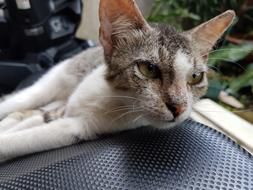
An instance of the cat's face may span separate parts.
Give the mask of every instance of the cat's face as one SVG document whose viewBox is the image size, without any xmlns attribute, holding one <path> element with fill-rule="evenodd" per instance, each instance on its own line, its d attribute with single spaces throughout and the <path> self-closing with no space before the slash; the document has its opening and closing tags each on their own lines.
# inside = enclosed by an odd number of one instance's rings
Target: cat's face
<svg viewBox="0 0 253 190">
<path fill-rule="evenodd" d="M 130 101 L 137 111 L 140 109 L 144 111 L 136 112 L 143 115 L 153 126 L 164 127 L 173 126 L 183 121 L 189 116 L 193 103 L 206 93 L 207 83 L 206 74 L 207 68 L 205 63 L 199 52 L 193 50 L 194 44 L 183 34 L 177 33 L 173 28 L 164 26 L 156 26 L 149 30 L 145 31 L 141 30 L 137 30 L 132 33 L 128 33 L 124 38 L 125 40 L 118 42 L 116 47 L 110 60 L 110 70 L 108 75 L 108 79 L 115 89 L 123 90 L 123 94 L 136 98 L 136 101 Z"/>
<path fill-rule="evenodd" d="M 207 71 L 206 60 L 208 52 L 216 41 L 224 31 L 224 27 L 228 26 L 232 19 L 232 12 L 227 15 L 218 17 L 218 20 L 226 20 L 226 26 L 221 27 L 219 34 L 214 33 L 210 33 L 210 28 L 204 25 L 185 33 L 179 33 L 170 26 L 159 25 L 151 27 L 146 22 L 141 15 L 138 9 L 132 0 L 101 0 L 100 12 L 101 28 L 101 41 L 104 47 L 106 61 L 109 67 L 107 78 L 110 83 L 115 89 L 120 91 L 125 95 L 133 97 L 130 102 L 135 110 L 151 124 L 157 127 L 162 128 L 173 126 L 187 119 L 191 111 L 193 105 L 199 98 L 205 94 L 208 85 L 206 75 Z M 215 36 L 215 39 L 200 39 L 201 43 L 197 41 L 199 37 L 206 38 L 203 34 L 208 29 L 210 35 Z M 110 7 L 106 6 L 110 2 Z M 209 23 L 214 24 L 212 20 Z M 227 22 L 229 18 L 230 22 Z"/>
</svg>

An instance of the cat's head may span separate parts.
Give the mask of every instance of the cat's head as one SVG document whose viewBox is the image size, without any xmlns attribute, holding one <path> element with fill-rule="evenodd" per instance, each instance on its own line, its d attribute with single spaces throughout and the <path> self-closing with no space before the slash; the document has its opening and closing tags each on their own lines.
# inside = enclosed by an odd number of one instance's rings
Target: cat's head
<svg viewBox="0 0 253 190">
<path fill-rule="evenodd" d="M 234 11 L 228 11 L 201 25 L 189 31 L 183 32 L 178 32 L 171 26 L 160 25 L 150 26 L 142 16 L 136 4 L 133 0 L 100 0 L 100 40 L 104 50 L 106 63 L 108 64 L 108 71 L 107 78 L 109 82 L 115 89 L 120 91 L 125 95 L 133 97 L 132 102 L 136 110 L 142 109 L 140 114 L 152 124 L 160 128 L 164 128 L 173 126 L 183 121 L 189 116 L 192 106 L 199 98 L 205 94 L 208 84 L 206 75 L 207 69 L 206 64 L 209 52 L 215 44 L 232 22 L 235 16 Z"/>
</svg>

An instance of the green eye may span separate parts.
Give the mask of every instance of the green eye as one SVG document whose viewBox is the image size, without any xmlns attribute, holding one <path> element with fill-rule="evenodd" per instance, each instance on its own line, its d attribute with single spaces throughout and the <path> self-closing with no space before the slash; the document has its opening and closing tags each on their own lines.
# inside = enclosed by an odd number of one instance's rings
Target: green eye
<svg viewBox="0 0 253 190">
<path fill-rule="evenodd" d="M 160 76 L 160 72 L 159 68 L 155 65 L 151 63 L 148 61 L 140 61 L 142 62 L 138 62 L 137 65 L 139 70 L 145 77 L 154 79 L 159 77 Z"/>
<path fill-rule="evenodd" d="M 202 82 L 202 81 L 204 77 L 204 72 L 199 72 L 201 73 L 191 73 L 193 74 L 189 76 L 188 79 L 188 84 L 191 85 L 196 85 Z"/>
</svg>

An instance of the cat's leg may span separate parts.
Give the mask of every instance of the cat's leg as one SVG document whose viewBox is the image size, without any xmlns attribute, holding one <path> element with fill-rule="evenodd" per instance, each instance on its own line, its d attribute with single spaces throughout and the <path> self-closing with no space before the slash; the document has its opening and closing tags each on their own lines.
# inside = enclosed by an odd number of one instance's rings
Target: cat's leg
<svg viewBox="0 0 253 190">
<path fill-rule="evenodd" d="M 17 112 L 12 113 L 10 114 L 0 122 L 0 133 L 2 133 L 7 131 L 11 131 L 15 130 L 13 129 L 14 127 L 16 131 L 20 127 L 21 130 L 22 126 L 30 125 L 38 123 L 39 124 L 43 124 L 39 121 L 45 120 L 43 121 L 47 122 L 61 118 L 63 115 L 65 107 L 65 101 L 57 101 L 49 104 L 36 110 L 28 110 Z"/>
<path fill-rule="evenodd" d="M 14 113 L 13 113 L 9 115 L 0 122 L 0 134 L 11 128 L 13 126 L 14 126 L 23 120 L 23 114 L 20 112 L 16 112 Z"/>
<path fill-rule="evenodd" d="M 50 102 L 55 100 L 66 99 L 72 92 L 72 91 L 78 83 L 80 79 L 72 73 L 71 75 L 68 71 L 68 64 L 71 64 L 71 60 L 67 60 L 54 68 L 46 74 L 37 82 L 33 85 L 19 92 L 13 94 L 6 97 L 4 101 L 0 103 L 0 119 L 4 118 L 4 117 L 13 112 L 21 111 L 23 110 L 34 109 L 49 103 Z"/>
<path fill-rule="evenodd" d="M 45 121 L 46 122 L 50 122 L 58 119 L 63 117 L 66 109 L 65 105 L 60 107 L 59 107 L 53 110 L 48 111 L 44 113 L 43 117 Z"/>
<path fill-rule="evenodd" d="M 0 133 L 2 133 L 14 127 L 18 124 L 22 122 L 24 120 L 33 116 L 41 115 L 43 112 L 39 110 L 27 110 L 25 111 L 19 112 L 15 112 L 10 114 L 0 122 Z"/>
<path fill-rule="evenodd" d="M 16 157 L 21 156 L 32 153 L 53 149 L 70 145 L 77 142 L 81 139 L 87 140 L 95 137 L 94 131 L 89 128 L 87 124 L 80 118 L 63 118 L 58 120 L 32 128 L 11 133 L 5 134 L 0 134 L 0 162 L 2 162 Z"/>
<path fill-rule="evenodd" d="M 6 133 L 10 133 L 19 131 L 27 129 L 36 127 L 37 126 L 51 122 L 58 119 L 63 118 L 63 117 L 65 110 L 65 106 L 63 103 L 59 108 L 57 104 L 55 108 L 53 110 L 51 109 L 54 103 L 52 103 L 44 108 L 42 108 L 46 110 L 47 108 L 51 110 L 49 110 L 45 112 L 43 111 L 34 111 L 34 114 L 24 118 L 24 120 L 11 127 L 7 128 L 8 129 L 4 132 Z"/>
<path fill-rule="evenodd" d="M 45 123 L 44 117 L 42 113 L 41 115 L 35 115 L 25 119 L 22 121 L 13 126 L 9 127 L 8 129 L 4 131 L 5 134 L 10 133 L 11 133 L 27 129 L 32 128 L 34 128 Z"/>
</svg>

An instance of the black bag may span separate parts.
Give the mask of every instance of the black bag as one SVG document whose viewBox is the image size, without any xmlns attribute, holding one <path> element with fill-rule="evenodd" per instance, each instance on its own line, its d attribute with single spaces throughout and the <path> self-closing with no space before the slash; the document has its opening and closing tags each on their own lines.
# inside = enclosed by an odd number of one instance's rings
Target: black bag
<svg viewBox="0 0 253 190">
<path fill-rule="evenodd" d="M 0 6 L 0 89 L 0 93 L 7 93 L 16 88 L 19 83 L 28 77 L 39 72 L 43 72 L 55 64 L 83 50 L 87 45 L 85 41 L 75 39 L 74 35 L 81 18 L 81 11 L 82 7 L 81 0 L 4 0 Z"/>
</svg>

